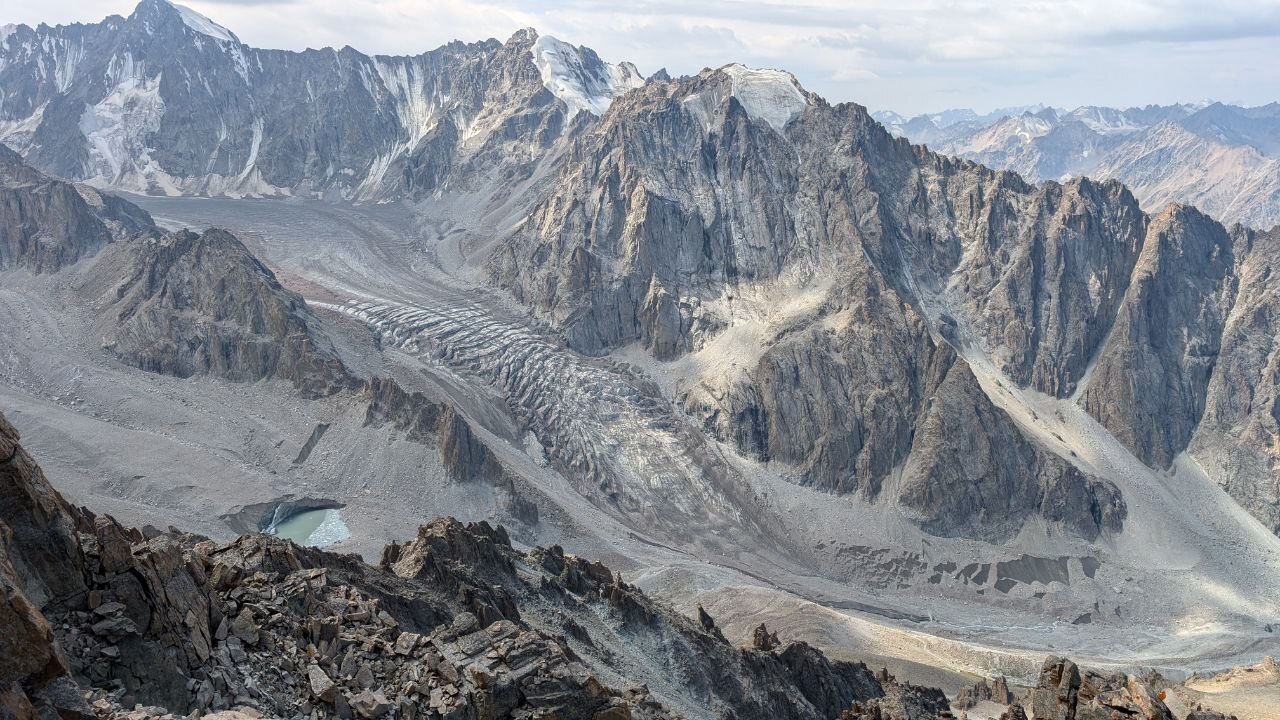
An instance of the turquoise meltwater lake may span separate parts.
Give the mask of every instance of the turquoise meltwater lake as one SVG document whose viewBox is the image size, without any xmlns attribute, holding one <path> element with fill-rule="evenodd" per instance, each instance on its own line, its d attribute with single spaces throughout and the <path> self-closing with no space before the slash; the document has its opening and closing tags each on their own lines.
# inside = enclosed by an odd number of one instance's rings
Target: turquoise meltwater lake
<svg viewBox="0 0 1280 720">
<path fill-rule="evenodd" d="M 336 543 L 349 537 L 351 533 L 342 518 L 340 510 L 331 508 L 309 510 L 297 513 L 267 529 L 267 532 L 292 541 L 299 545 L 315 547 L 325 547 Z"/>
</svg>

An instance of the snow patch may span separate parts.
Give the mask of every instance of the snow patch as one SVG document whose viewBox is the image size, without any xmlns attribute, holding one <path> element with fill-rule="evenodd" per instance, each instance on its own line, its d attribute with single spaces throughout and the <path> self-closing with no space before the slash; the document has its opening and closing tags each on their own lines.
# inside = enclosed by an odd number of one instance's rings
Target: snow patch
<svg viewBox="0 0 1280 720">
<path fill-rule="evenodd" d="M 739 64 L 732 64 L 720 69 L 732 79 L 732 92 L 751 118 L 764 120 L 781 134 L 785 126 L 806 108 L 807 100 L 794 76 L 784 71 L 767 69 L 751 69 Z"/>
<path fill-rule="evenodd" d="M 241 197 L 286 196 L 289 192 L 266 182 L 256 164 L 263 137 L 263 121 L 259 118 L 254 120 L 250 152 L 242 171 L 232 177 L 215 173 L 200 177 L 175 177 L 161 167 L 151 155 L 145 139 L 159 128 L 166 107 L 159 91 L 161 76 L 147 77 L 143 66 L 126 53 L 113 59 L 106 76 L 116 84 L 100 102 L 86 107 L 78 125 L 88 144 L 88 157 L 84 174 L 86 183 L 92 186 L 148 194 L 175 196 L 187 193 Z M 18 136 L 23 128 L 15 128 L 9 131 Z"/>
<path fill-rule="evenodd" d="M 626 62 L 614 64 L 604 62 L 589 48 L 572 46 L 551 36 L 539 36 L 531 50 L 535 64 L 540 71 L 545 87 L 568 106 L 571 117 L 584 110 L 599 117 L 606 111 L 614 98 L 642 85 L 644 81 L 634 64 Z"/>
<path fill-rule="evenodd" d="M 172 7 L 178 12 L 185 25 L 196 32 L 223 42 L 239 43 L 238 38 L 229 30 L 191 9 L 181 5 L 171 3 Z"/>
<path fill-rule="evenodd" d="M 1130 134 L 1145 129 L 1148 125 L 1133 121 L 1127 114 L 1112 108 L 1096 107 L 1081 107 L 1071 112 L 1070 116 L 1084 124 L 1093 131 L 1102 135 L 1119 135 Z"/>
<path fill-rule="evenodd" d="M 252 128 L 252 134 L 250 154 L 246 161 L 245 167 L 239 177 L 242 181 L 248 178 L 252 171 L 256 169 L 256 162 L 260 148 L 263 135 L 264 123 L 264 119 L 260 117 L 255 119 Z"/>
</svg>

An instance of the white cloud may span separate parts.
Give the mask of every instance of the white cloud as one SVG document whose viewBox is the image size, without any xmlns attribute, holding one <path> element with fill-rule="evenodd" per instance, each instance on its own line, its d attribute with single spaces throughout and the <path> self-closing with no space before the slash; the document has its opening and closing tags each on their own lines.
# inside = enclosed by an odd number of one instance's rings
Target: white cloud
<svg viewBox="0 0 1280 720">
<path fill-rule="evenodd" d="M 996 2 L 961 0 L 809 0 L 805 2 L 714 0 L 693 3 L 676 0 L 554 0 L 536 3 L 520 0 L 185 0 L 187 4 L 227 26 L 252 45 L 295 49 L 348 44 L 370 53 L 417 53 L 455 39 L 505 38 L 523 25 L 595 48 L 605 58 L 633 60 L 644 72 L 664 67 L 677 74 L 732 62 L 791 69 L 806 86 L 835 101 L 852 100 L 871 106 L 918 112 L 962 104 L 982 108 L 1025 103 L 1126 105 L 1212 98 L 1261 104 L 1280 98 L 1280 0 L 1035 0 Z M 113 0 L 4 0 L 10 18 L 22 22 L 92 21 L 110 12 L 128 14 L 133 3 Z"/>
</svg>

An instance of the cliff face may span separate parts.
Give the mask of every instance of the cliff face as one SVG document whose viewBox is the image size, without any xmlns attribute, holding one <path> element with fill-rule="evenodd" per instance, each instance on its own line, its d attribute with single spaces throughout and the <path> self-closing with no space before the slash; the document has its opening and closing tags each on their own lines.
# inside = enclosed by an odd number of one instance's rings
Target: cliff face
<svg viewBox="0 0 1280 720">
<path fill-rule="evenodd" d="M 749 455 L 793 468 L 805 484 L 877 498 L 894 471 L 903 468 L 893 496 L 932 533 L 1003 538 L 1039 515 L 1089 539 L 1121 527 L 1125 511 L 1119 492 L 1106 480 L 1091 478 L 1028 438 L 988 399 L 964 356 L 953 349 L 973 342 L 996 348 L 995 363 L 1016 380 L 1056 394 L 1070 393 L 1111 324 L 1147 222 L 1123 187 L 1086 182 L 1035 189 L 1012 177 L 933 155 L 891 138 L 856 105 L 830 106 L 794 85 L 794 78 L 730 67 L 691 78 L 650 84 L 616 102 L 598 130 L 585 137 L 570 156 L 554 192 L 489 260 L 492 280 L 557 324 L 573 347 L 591 355 L 637 341 L 660 360 L 735 352 L 723 373 L 691 377 L 680 389 L 680 400 L 712 433 Z M 781 109 L 756 102 L 753 82 L 793 93 Z"/>
<path fill-rule="evenodd" d="M 1220 353 L 1224 324 L 1235 302 L 1238 282 L 1233 240 L 1223 227 L 1193 209 L 1173 207 L 1154 217 L 1109 338 L 1098 357 L 1093 379 L 1082 397 L 1082 406 L 1147 464 L 1159 468 L 1168 467 L 1176 454 L 1184 450 L 1203 414 L 1206 391 Z"/>
<path fill-rule="evenodd" d="M 1225 318 L 1219 352 L 1204 395 L 1201 418 L 1192 437 L 1188 451 L 1222 483 L 1227 492 L 1271 530 L 1280 534 L 1280 338 L 1274 329 L 1280 321 L 1280 227 L 1267 233 L 1237 232 L 1237 257 L 1248 252 L 1239 265 L 1235 304 Z"/>
<path fill-rule="evenodd" d="M 0 414 L 0 600 L 0 710 L 12 718 L 32 715 L 32 702 L 70 672 L 66 658 L 38 604 L 65 593 L 74 593 L 84 588 L 83 561 L 66 508 L 41 475 L 38 467 L 21 447 L 17 431 Z"/>
</svg>

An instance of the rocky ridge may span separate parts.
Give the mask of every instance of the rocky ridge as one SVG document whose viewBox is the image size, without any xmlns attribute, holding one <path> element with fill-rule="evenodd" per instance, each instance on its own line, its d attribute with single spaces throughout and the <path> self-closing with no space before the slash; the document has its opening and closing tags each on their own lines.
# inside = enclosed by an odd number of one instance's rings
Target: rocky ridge
<svg viewBox="0 0 1280 720">
<path fill-rule="evenodd" d="M 144 211 L 111 195 L 83 186 L 50 179 L 27 165 L 18 154 L 0 144 L 0 271 L 21 268 L 36 274 L 55 271 L 84 257 L 90 256 L 112 242 L 128 239 L 152 229 L 151 219 Z"/>
<path fill-rule="evenodd" d="M 571 346 L 586 354 L 614 352 L 635 342 L 660 362 L 695 357 L 673 390 L 683 406 L 713 434 L 751 457 L 774 462 L 809 485 L 876 498 L 897 468 L 907 468 L 893 495 L 933 533 L 1002 535 L 1039 515 L 1089 539 L 1123 524 L 1123 498 L 1069 454 L 1028 439 L 1013 418 L 993 406 L 975 378 L 993 369 L 1017 385 L 1078 403 L 1145 464 L 1162 472 L 1190 445 L 1220 367 L 1222 332 L 1237 299 L 1238 274 L 1247 257 L 1270 262 L 1254 231 L 1226 227 L 1185 205 L 1146 215 L 1122 184 L 1081 179 L 1033 186 L 1012 174 L 945 157 L 894 139 L 860 107 L 805 95 L 780 127 L 736 94 L 733 74 L 722 69 L 647 85 L 617 100 L 600 125 L 574 146 L 552 194 L 486 260 L 491 280 L 559 328 Z M 1218 480 L 1266 523 L 1273 511 L 1261 503 L 1271 479 L 1259 472 L 1245 491 L 1240 476 Z M 938 502 L 977 478 L 992 483 L 940 513 Z M 982 428 L 973 447 L 957 448 L 947 427 Z M 799 382 L 811 389 L 803 403 L 793 397 Z"/>
<path fill-rule="evenodd" d="M 424 195 L 443 190 L 479 189 L 490 175 L 517 182 L 530 174 L 571 125 L 590 122 L 612 96 L 640 81 L 634 66 L 605 64 L 594 52 L 521 30 L 506 42 L 455 43 L 415 56 L 368 56 L 349 47 L 295 52 L 251 48 L 213 21 L 164 0 L 143 0 L 128 17 L 112 16 L 97 24 L 15 28 L 0 41 L 0 141 L 13 145 L 36 166 L 52 174 L 144 193 L 266 197 L 329 192 L 360 199 Z"/>
</svg>

